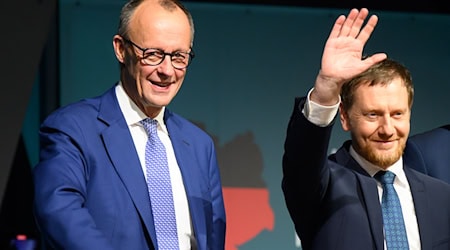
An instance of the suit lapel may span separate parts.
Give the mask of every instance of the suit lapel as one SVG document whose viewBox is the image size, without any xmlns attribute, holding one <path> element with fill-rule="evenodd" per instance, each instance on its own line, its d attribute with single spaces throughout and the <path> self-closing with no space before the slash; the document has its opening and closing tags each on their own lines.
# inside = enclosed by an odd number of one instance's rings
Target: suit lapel
<svg viewBox="0 0 450 250">
<path fill-rule="evenodd" d="M 412 170 L 407 167 L 409 166 L 404 166 L 404 171 L 409 183 L 412 195 L 420 234 L 421 244 L 422 249 L 432 249 L 432 235 L 428 232 L 432 232 L 433 228 L 431 224 L 431 219 L 429 215 L 432 210 L 429 206 L 430 205 L 427 199 L 427 193 L 424 184 Z"/>
<path fill-rule="evenodd" d="M 195 160 L 194 153 L 194 147 L 191 143 L 193 135 L 187 135 L 183 130 L 183 121 L 178 119 L 166 108 L 165 119 L 166 124 L 175 154 L 182 176 L 190 209 L 194 232 L 198 249 L 207 249 L 207 241 L 205 232 L 207 232 L 207 226 L 205 220 L 206 216 L 204 212 L 204 205 L 202 197 L 198 194 L 202 194 L 208 190 L 201 190 L 202 185 L 200 184 L 204 178 L 201 174 L 198 164 Z"/>
<path fill-rule="evenodd" d="M 367 176 L 359 175 L 361 174 L 355 174 L 359 180 L 361 186 L 362 192 L 363 197 L 366 208 L 365 208 L 367 212 L 372 234 L 376 248 L 377 249 L 384 249 L 384 242 L 383 223 L 381 207 L 378 197 L 378 193 L 376 185 L 376 181 L 372 178 Z"/>
<path fill-rule="evenodd" d="M 110 125 L 102 132 L 102 137 L 107 152 L 117 173 L 120 177 L 145 225 L 153 242 L 156 242 L 156 233 L 153 224 L 153 218 L 150 207 L 150 203 L 145 180 L 133 141 L 127 125 L 123 117 L 115 95 L 114 87 L 101 99 L 101 107 L 99 113 L 99 119 Z"/>
<path fill-rule="evenodd" d="M 354 171 L 354 173 L 360 184 L 361 190 L 362 201 L 364 202 L 365 210 L 367 213 L 372 235 L 376 249 L 384 249 L 384 238 L 382 218 L 381 205 L 379 201 L 379 198 L 376 181 L 371 177 L 368 174 L 351 156 L 349 153 L 350 142 L 348 141 L 335 153 L 335 158 L 338 163 Z"/>
</svg>

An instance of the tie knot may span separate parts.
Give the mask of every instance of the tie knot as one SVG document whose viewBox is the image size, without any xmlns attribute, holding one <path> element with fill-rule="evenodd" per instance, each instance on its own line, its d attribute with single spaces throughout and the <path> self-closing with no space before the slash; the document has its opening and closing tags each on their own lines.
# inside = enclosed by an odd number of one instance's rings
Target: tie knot
<svg viewBox="0 0 450 250">
<path fill-rule="evenodd" d="M 393 183 L 396 176 L 393 172 L 389 171 L 378 171 L 374 177 L 383 184 L 391 184 Z"/>
<path fill-rule="evenodd" d="M 143 126 L 149 136 L 156 133 L 157 131 L 157 120 L 149 118 L 145 118 L 140 122 Z"/>
</svg>

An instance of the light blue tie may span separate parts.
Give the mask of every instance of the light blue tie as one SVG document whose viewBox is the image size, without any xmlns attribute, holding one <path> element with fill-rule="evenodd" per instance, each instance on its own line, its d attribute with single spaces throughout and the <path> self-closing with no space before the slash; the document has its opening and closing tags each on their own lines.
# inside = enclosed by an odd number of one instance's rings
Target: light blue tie
<svg viewBox="0 0 450 250">
<path fill-rule="evenodd" d="M 397 194 L 394 188 L 393 183 L 395 178 L 395 174 L 389 171 L 379 171 L 374 177 L 381 182 L 383 188 L 382 203 L 382 211 L 385 234 L 385 238 L 388 250 L 409 250 L 407 236 L 402 213 L 401 205 Z"/>
<path fill-rule="evenodd" d="M 165 148 L 158 136 L 157 131 L 157 127 L 158 121 L 147 118 L 141 121 L 141 122 L 149 136 L 146 146 L 145 155 L 147 183 L 157 238 L 157 249 L 162 250 L 172 250 L 179 249 L 177 231 L 176 220 L 174 206 L 170 176 Z"/>
</svg>

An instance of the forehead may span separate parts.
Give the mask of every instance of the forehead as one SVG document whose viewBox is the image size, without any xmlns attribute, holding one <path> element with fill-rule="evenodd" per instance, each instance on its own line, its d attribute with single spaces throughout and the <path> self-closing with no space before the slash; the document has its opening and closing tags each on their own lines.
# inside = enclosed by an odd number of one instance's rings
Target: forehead
<svg viewBox="0 0 450 250">
<path fill-rule="evenodd" d="M 190 47 L 191 37 L 191 31 L 188 18 L 184 12 L 180 9 L 178 7 L 170 10 L 167 10 L 152 1 L 145 1 L 136 9 L 131 18 L 129 28 L 130 39 L 137 43 L 138 43 L 145 47 L 160 47 L 163 45 L 167 47 Z"/>
<path fill-rule="evenodd" d="M 391 109 L 403 109 L 409 107 L 409 97 L 407 88 L 403 82 L 400 78 L 395 78 L 390 82 L 386 84 L 378 84 L 370 86 L 367 84 L 363 84 L 359 86 L 355 91 L 354 96 L 354 106 L 358 106 L 363 108 L 372 109 L 382 109 L 386 108 Z"/>
</svg>

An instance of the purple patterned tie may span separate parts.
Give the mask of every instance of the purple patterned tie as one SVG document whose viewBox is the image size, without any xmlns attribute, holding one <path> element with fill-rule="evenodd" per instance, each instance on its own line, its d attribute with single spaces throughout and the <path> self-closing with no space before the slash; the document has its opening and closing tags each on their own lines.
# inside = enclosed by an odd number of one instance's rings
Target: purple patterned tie
<svg viewBox="0 0 450 250">
<path fill-rule="evenodd" d="M 382 209 L 383 219 L 385 234 L 385 238 L 388 250 L 409 250 L 408 243 L 400 202 L 397 194 L 394 188 L 393 183 L 395 178 L 395 174 L 389 171 L 379 171 L 374 177 L 381 182 L 383 188 L 382 203 Z"/>
<path fill-rule="evenodd" d="M 157 238 L 157 249 L 164 250 L 172 250 L 179 249 L 177 231 L 176 221 L 173 198 L 169 171 L 167 157 L 164 145 L 160 140 L 157 133 L 157 127 L 158 121 L 147 118 L 141 121 L 142 126 L 143 125 L 149 136 L 146 146 L 145 155 L 147 183 Z"/>
</svg>

